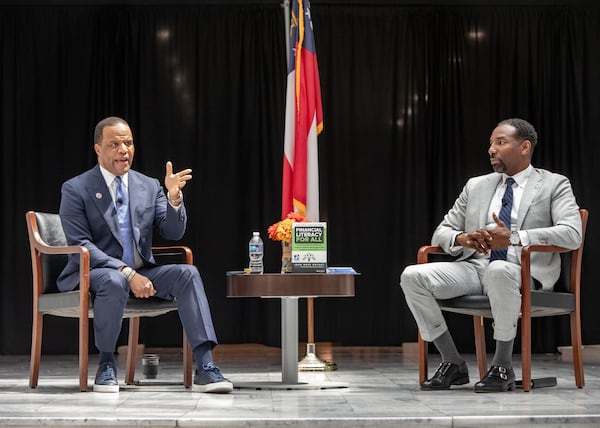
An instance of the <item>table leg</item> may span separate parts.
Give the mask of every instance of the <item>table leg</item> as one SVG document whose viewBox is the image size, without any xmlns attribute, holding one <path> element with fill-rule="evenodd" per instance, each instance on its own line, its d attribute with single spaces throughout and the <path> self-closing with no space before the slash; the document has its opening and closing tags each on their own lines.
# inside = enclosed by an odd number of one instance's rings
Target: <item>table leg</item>
<svg viewBox="0 0 600 428">
<path fill-rule="evenodd" d="M 282 328 L 281 332 L 282 350 L 282 384 L 292 385 L 298 383 L 298 297 L 281 297 L 281 315 L 282 319 L 281 324 Z"/>
<path fill-rule="evenodd" d="M 281 328 L 282 382 L 253 382 L 235 383 L 233 387 L 238 388 L 267 389 L 280 390 L 314 389 L 343 388 L 348 386 L 343 383 L 322 382 L 318 383 L 314 382 L 309 383 L 305 382 L 298 382 L 298 299 L 302 296 L 281 296 Z"/>
</svg>

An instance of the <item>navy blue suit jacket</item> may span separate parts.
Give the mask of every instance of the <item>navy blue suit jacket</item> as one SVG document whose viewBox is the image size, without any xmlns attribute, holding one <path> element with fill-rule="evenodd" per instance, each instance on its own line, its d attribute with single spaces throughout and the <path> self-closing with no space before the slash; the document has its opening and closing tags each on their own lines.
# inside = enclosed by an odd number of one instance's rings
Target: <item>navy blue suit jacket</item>
<svg viewBox="0 0 600 428">
<path fill-rule="evenodd" d="M 120 232 L 116 217 L 116 210 L 109 190 L 98 165 L 95 167 L 65 182 L 61 190 L 60 218 L 69 245 L 85 245 L 90 252 L 90 269 L 106 267 L 118 269 L 124 265 L 121 259 L 123 250 Z M 163 238 L 170 240 L 179 240 L 185 232 L 187 218 L 185 208 L 182 203 L 178 211 L 169 204 L 159 181 L 131 169 L 128 174 L 129 206 L 135 244 L 144 264 L 150 266 L 156 264 L 152 252 L 152 240 L 155 229 Z M 77 288 L 79 280 L 79 256 L 70 254 L 68 263 L 56 282 L 60 291 L 68 291 Z"/>
</svg>

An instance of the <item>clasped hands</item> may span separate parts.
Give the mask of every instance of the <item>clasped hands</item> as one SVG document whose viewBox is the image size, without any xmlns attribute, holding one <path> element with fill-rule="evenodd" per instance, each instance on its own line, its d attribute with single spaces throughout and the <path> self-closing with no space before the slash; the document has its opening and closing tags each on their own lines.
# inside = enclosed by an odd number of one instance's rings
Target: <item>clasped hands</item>
<svg viewBox="0 0 600 428">
<path fill-rule="evenodd" d="M 188 181 L 192 179 L 192 175 L 191 174 L 192 170 L 188 168 L 176 173 L 173 173 L 173 167 L 171 161 L 167 161 L 166 165 L 165 186 L 168 192 L 167 197 L 170 201 L 178 198 L 179 192 L 181 191 Z"/>
<path fill-rule="evenodd" d="M 475 251 L 486 255 L 493 249 L 500 249 L 505 248 L 510 245 L 510 238 L 511 232 L 507 227 L 503 221 L 499 219 L 495 213 L 492 214 L 493 219 L 496 224 L 496 227 L 491 229 L 478 229 L 470 233 L 465 232 L 458 235 L 455 240 L 457 245 L 461 245 L 462 247 L 474 249 Z"/>
</svg>

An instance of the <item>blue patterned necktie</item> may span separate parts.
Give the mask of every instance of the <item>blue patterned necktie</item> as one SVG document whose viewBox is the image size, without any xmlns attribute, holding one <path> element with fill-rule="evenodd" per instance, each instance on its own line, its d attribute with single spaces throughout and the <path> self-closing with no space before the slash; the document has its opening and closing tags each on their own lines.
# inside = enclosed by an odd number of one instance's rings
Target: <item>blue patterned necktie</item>
<svg viewBox="0 0 600 428">
<path fill-rule="evenodd" d="M 129 211 L 129 202 L 128 193 L 125 188 L 120 176 L 115 177 L 116 187 L 116 199 L 117 218 L 120 230 L 123 249 L 122 261 L 131 267 L 135 267 L 135 261 L 133 245 L 133 236 L 130 216 Z"/>
<path fill-rule="evenodd" d="M 499 218 L 506 226 L 510 231 L 511 227 L 511 214 L 513 203 L 513 187 L 512 187 L 515 182 L 514 178 L 508 177 L 505 182 L 506 186 L 506 190 L 502 199 L 502 206 L 499 214 Z M 507 260 L 507 248 L 503 248 L 501 249 L 492 249 L 490 257 L 490 262 L 497 260 Z"/>
</svg>

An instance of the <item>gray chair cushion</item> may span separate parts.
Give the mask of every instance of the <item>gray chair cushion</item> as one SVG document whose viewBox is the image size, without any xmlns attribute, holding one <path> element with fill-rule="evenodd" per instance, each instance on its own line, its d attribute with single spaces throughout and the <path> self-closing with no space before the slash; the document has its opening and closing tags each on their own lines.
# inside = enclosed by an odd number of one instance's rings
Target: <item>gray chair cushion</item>
<svg viewBox="0 0 600 428">
<path fill-rule="evenodd" d="M 44 294 L 39 297 L 38 304 L 39 311 L 45 314 L 66 317 L 79 318 L 79 306 L 80 290 L 75 291 Z M 123 318 L 140 317 L 151 317 L 161 315 L 172 311 L 177 310 L 177 304 L 175 300 L 166 300 L 152 297 L 148 299 L 140 299 L 133 297 L 129 297 Z M 88 316 L 94 318 L 92 295 L 90 295 L 90 301 Z"/>
<path fill-rule="evenodd" d="M 538 317 L 568 314 L 574 311 L 576 303 L 574 294 L 569 293 L 546 291 L 537 291 L 531 290 L 531 317 Z M 487 296 L 477 295 L 472 296 L 463 296 L 451 299 L 438 300 L 439 307 L 444 311 L 469 315 L 474 315 L 492 318 L 491 310 L 489 300 Z"/>
</svg>

